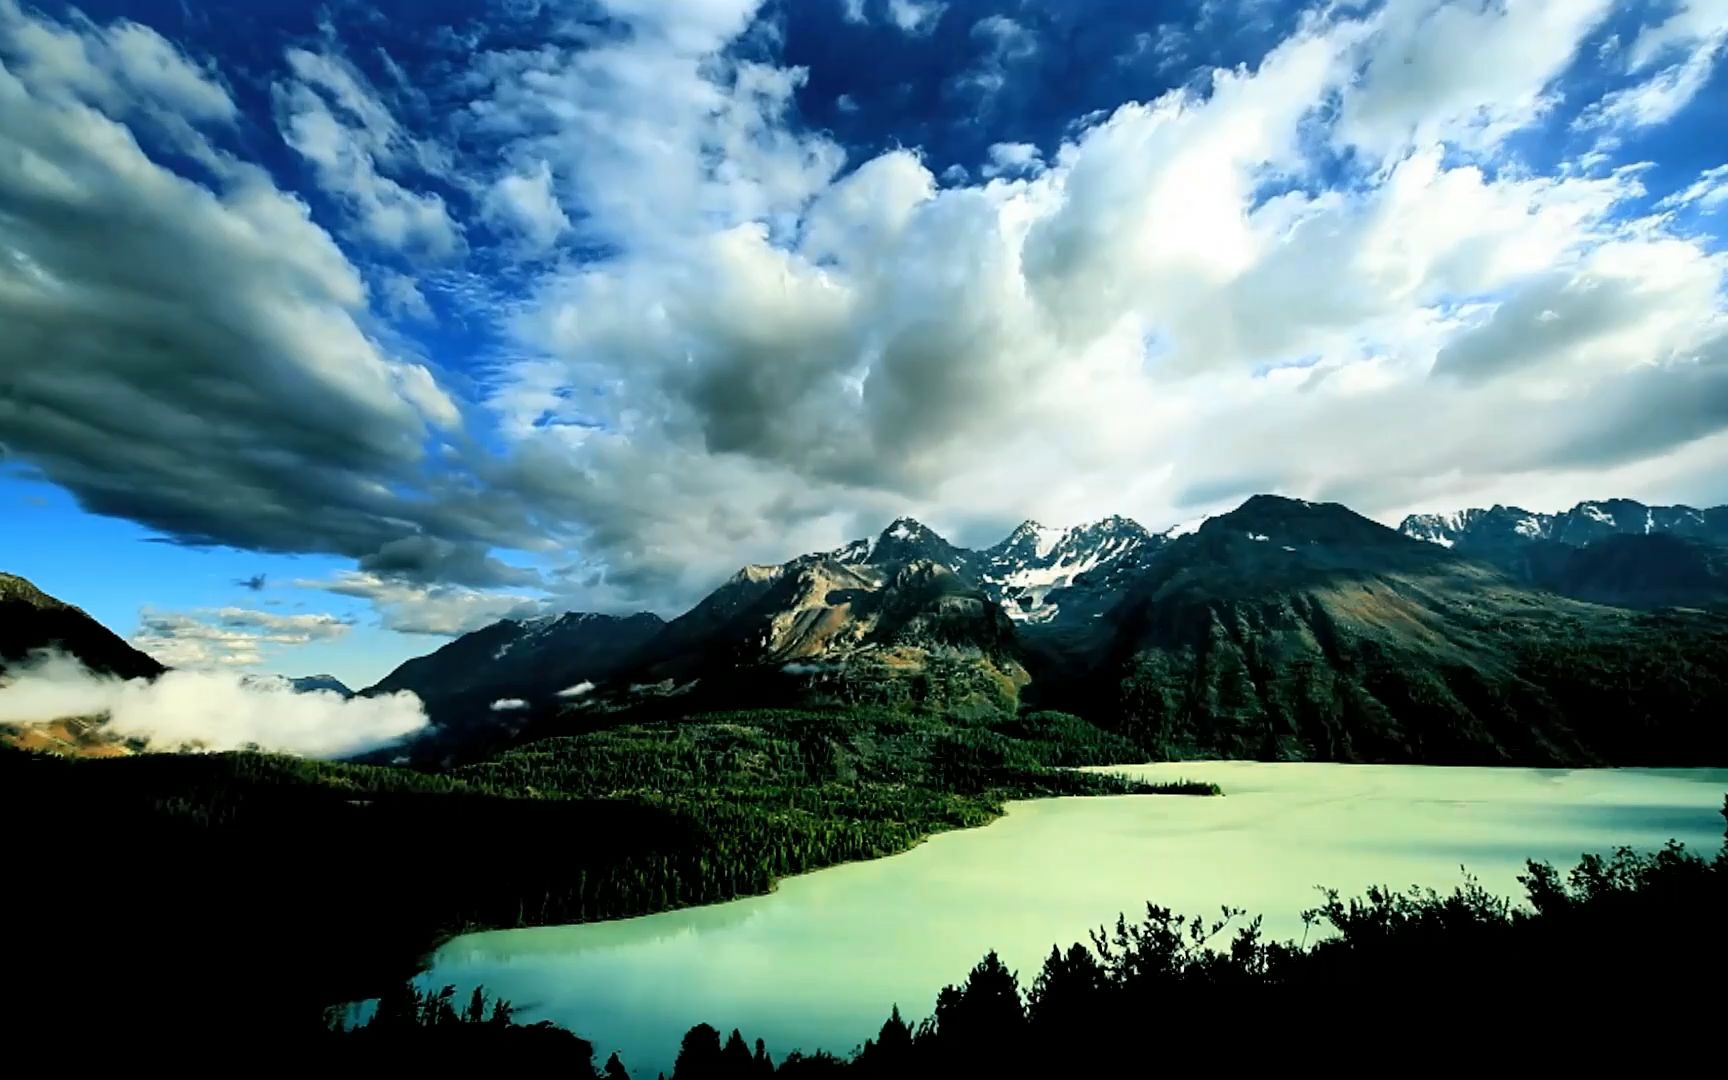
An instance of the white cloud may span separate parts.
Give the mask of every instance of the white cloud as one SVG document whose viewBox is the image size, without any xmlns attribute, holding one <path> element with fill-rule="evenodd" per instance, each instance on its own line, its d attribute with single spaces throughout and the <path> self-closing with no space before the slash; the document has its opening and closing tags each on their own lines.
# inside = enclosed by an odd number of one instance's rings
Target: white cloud
<svg viewBox="0 0 1728 1080">
<path fill-rule="evenodd" d="M 427 298 L 413 277 L 387 269 L 379 272 L 378 285 L 386 310 L 398 316 L 423 321 L 432 321 L 435 317 Z"/>
<path fill-rule="evenodd" d="M 525 171 L 509 173 L 496 181 L 488 193 L 484 205 L 484 215 L 494 224 L 517 233 L 532 249 L 543 250 L 551 248 L 570 227 L 570 221 L 556 196 L 550 163 L 540 159 Z"/>
<path fill-rule="evenodd" d="M 526 700 L 518 698 L 502 698 L 492 702 L 490 706 L 491 711 L 497 712 L 514 711 L 520 711 L 528 708 L 529 704 Z"/>
<path fill-rule="evenodd" d="M 103 717 L 102 730 L 122 738 L 143 740 L 154 750 L 202 749 L 216 751 L 253 747 L 315 757 L 344 757 L 388 745 L 425 727 L 427 720 L 417 696 L 407 692 L 348 700 L 331 691 L 296 693 L 282 680 L 251 680 L 226 672 L 171 671 L 152 680 L 124 680 L 92 673 L 73 658 L 42 652 L 23 665 L 13 667 L 0 682 L 0 722 L 29 724 L 70 717 Z"/>
<path fill-rule="evenodd" d="M 1728 30 L 1728 0 L 1677 0 L 1665 19 L 1642 30 L 1632 44 L 1629 60 L 1632 70 L 1639 70 L 1650 66 L 1674 51 L 1684 49 L 1695 53 L 1702 47 L 1719 46 Z"/>
<path fill-rule="evenodd" d="M 1121 511 L 1160 525 L 1264 489 L 1344 497 L 1374 514 L 1516 473 L 1534 491 L 1586 460 L 1617 469 L 1674 452 L 1728 421 L 1721 378 L 1723 260 L 1657 221 L 1624 217 L 1642 191 L 1638 169 L 1533 171 L 1496 156 L 1506 135 L 1540 118 L 1605 4 L 1401 5 L 1360 18 L 1313 18 L 1255 68 L 1214 72 L 1209 88 L 1127 105 L 1082 125 L 1033 172 L 1031 148 L 1000 147 L 986 172 L 1023 165 L 1021 179 L 939 186 L 916 153 L 897 150 L 758 206 L 753 223 L 740 223 L 748 181 L 727 197 L 700 186 L 669 206 L 686 231 L 625 228 L 618 258 L 549 274 L 518 330 L 523 348 L 546 356 L 521 365 L 494 401 L 517 443 L 507 485 L 584 528 L 591 594 L 690 596 L 742 561 L 817 549 L 873 529 L 906 506 L 970 540 L 1026 516 L 1069 522 Z M 1324 182 L 1313 155 L 1325 144 L 1370 150 L 1373 161 L 1335 187 Z M 722 205 L 741 211 L 698 223 L 683 205 Z M 1653 429 L 1648 416 L 1690 398 L 1684 417 Z M 669 205 L 646 193 L 612 220 Z M 790 136 L 760 143 L 798 160 Z M 567 159 L 575 183 L 593 162 Z"/>
<path fill-rule="evenodd" d="M 1391 0 L 1379 15 L 1374 35 L 1368 43 L 1360 76 L 1343 94 L 1341 118 L 1333 133 L 1338 143 L 1354 146 L 1377 158 L 1398 157 L 1405 148 L 1443 141 L 1472 150 L 1489 151 L 1512 132 L 1529 125 L 1554 104 L 1556 79 L 1572 61 L 1585 35 L 1609 15 L 1612 0 L 1507 0 L 1503 3 L 1443 2 L 1436 0 Z"/>
<path fill-rule="evenodd" d="M 584 696 L 594 690 L 596 685 L 592 682 L 584 680 L 557 692 L 560 698 L 574 698 Z"/>
<path fill-rule="evenodd" d="M 889 20 L 905 33 L 924 34 L 933 31 L 948 5 L 940 0 L 887 0 L 887 9 Z"/>
<path fill-rule="evenodd" d="M 350 621 L 327 614 L 279 614 L 229 606 L 188 612 L 164 612 L 147 609 L 140 614 L 140 628 L 130 643 L 166 665 L 175 668 L 248 667 L 260 664 L 272 646 L 296 646 L 343 636 L 351 627 Z"/>
<path fill-rule="evenodd" d="M 408 140 L 386 106 L 357 72 L 339 59 L 301 49 L 290 49 L 286 57 L 295 77 L 275 85 L 278 122 L 286 142 L 313 165 L 320 185 L 346 208 L 364 237 L 387 248 L 424 253 L 437 258 L 450 257 L 463 247 L 462 234 L 438 193 L 413 191 L 387 173 L 412 165 L 423 170 L 436 161 L 436 153 Z"/>
<path fill-rule="evenodd" d="M 1034 175 L 1043 170 L 1044 166 L 1039 148 L 1035 144 L 1014 142 L 993 144 L 987 150 L 989 161 L 981 170 L 985 177 Z"/>
<path fill-rule="evenodd" d="M 448 636 L 466 633 L 505 618 L 517 618 L 540 614 L 543 602 L 527 595 L 501 593 L 457 585 L 421 584 L 365 571 L 342 571 L 330 579 L 296 579 L 294 585 L 372 601 L 385 628 L 403 633 Z"/>
<path fill-rule="evenodd" d="M 1684 60 L 1662 69 L 1644 81 L 1608 94 L 1581 113 L 1574 126 L 1583 129 L 1627 129 L 1653 126 L 1669 121 L 1690 103 L 1710 79 L 1718 56 L 1728 35 L 1720 35 L 1700 45 Z"/>
<path fill-rule="evenodd" d="M 822 135 L 794 131 L 787 121 L 794 93 L 807 77 L 805 70 L 727 58 L 721 51 L 745 25 L 756 4 L 715 2 L 698 10 L 641 2 L 610 5 L 636 32 L 618 40 L 487 52 L 475 58 L 473 76 L 485 93 L 463 113 L 472 138 L 506 140 L 517 159 L 545 161 L 560 180 L 564 199 L 584 209 L 578 239 L 641 249 L 669 249 L 717 227 L 762 220 L 775 228 L 793 226 L 797 210 L 829 182 L 843 162 L 843 150 Z"/>
<path fill-rule="evenodd" d="M 1694 207 L 1707 213 L 1728 202 L 1728 163 L 1702 171 L 1697 180 L 1680 191 L 1666 197 L 1658 203 L 1658 209 L 1669 210 L 1685 207 Z"/>
<path fill-rule="evenodd" d="M 63 100 L 87 100 L 116 113 L 150 113 L 159 121 L 172 116 L 195 122 L 234 120 L 238 111 L 226 88 L 211 72 L 193 62 L 151 28 L 123 19 L 102 28 L 90 24 L 69 27 L 25 14 L 15 0 L 0 0 L 0 39 L 10 40 L 0 51 L 19 61 L 19 76 L 39 92 Z"/>
</svg>

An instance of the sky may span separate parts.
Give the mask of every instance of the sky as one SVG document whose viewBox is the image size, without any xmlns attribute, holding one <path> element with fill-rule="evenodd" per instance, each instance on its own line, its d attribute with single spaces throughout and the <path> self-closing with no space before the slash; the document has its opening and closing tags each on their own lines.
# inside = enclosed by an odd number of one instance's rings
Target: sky
<svg viewBox="0 0 1728 1080">
<path fill-rule="evenodd" d="M 404 659 L 498 618 L 564 610 L 679 612 L 740 566 L 837 546 L 911 513 L 959 543 L 990 544 L 1026 517 L 1061 526 L 1121 513 L 1156 529 L 1268 492 L 1343 502 L 1378 519 L 1503 501 L 1547 511 L 1610 495 L 1705 506 L 1728 502 L 1728 70 L 1728 0 L 1109 0 L 335 0 L 107 0 L 75 7 L 0 0 L 0 568 L 29 577 L 178 668 L 335 675 L 363 687 Z"/>
</svg>

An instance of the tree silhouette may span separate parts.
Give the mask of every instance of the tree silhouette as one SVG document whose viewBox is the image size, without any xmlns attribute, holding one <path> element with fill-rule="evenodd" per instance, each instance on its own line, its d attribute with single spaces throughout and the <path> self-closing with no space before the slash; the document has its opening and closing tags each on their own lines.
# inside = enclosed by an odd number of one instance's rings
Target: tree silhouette
<svg viewBox="0 0 1728 1080">
<path fill-rule="evenodd" d="M 750 1049 L 739 1030 L 734 1028 L 724 1047 L 718 1075 L 729 1080 L 749 1080 L 753 1071 L 754 1064 Z"/>
<path fill-rule="evenodd" d="M 722 1047 L 718 1030 L 705 1023 L 699 1023 L 688 1030 L 683 1039 L 674 1065 L 673 1080 L 709 1080 L 720 1075 L 722 1067 Z"/>
</svg>

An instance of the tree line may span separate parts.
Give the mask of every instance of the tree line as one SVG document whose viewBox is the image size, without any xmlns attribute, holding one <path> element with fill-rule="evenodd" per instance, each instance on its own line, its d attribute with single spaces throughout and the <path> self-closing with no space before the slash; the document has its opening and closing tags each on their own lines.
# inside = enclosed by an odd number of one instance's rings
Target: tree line
<svg viewBox="0 0 1728 1080">
<path fill-rule="evenodd" d="M 57 996 L 78 997 L 94 971 L 147 970 L 158 990 L 120 1017 L 146 1028 L 152 1010 L 187 996 L 205 997 L 211 1018 L 313 1030 L 332 1002 L 371 997 L 406 975 L 442 940 L 467 931 L 617 918 L 765 893 L 782 876 L 905 850 L 933 832 L 985 824 L 1011 799 L 1036 795 L 1212 791 L 1201 785 L 1161 787 L 1051 767 L 1045 761 L 1086 761 L 1107 736 L 1073 718 L 1016 719 L 1002 731 L 929 717 L 844 710 L 723 714 L 651 726 L 632 725 L 530 743 L 483 762 L 438 772 L 241 753 L 76 761 L 18 752 L 0 752 L 0 802 L 14 828 L 6 862 L 14 880 L 29 882 L 30 909 L 74 921 L 66 934 L 22 935 L 10 959 L 21 978 L 44 991 L 25 995 L 31 1011 Z"/>
<path fill-rule="evenodd" d="M 1229 907 L 1207 920 L 1149 905 L 1140 922 L 1121 918 L 1066 949 L 1054 947 L 1027 985 L 992 952 L 937 996 L 930 1016 L 910 1024 L 894 1006 L 876 1036 L 847 1054 L 794 1052 L 777 1062 L 762 1041 L 699 1023 L 682 1039 L 671 1080 L 751 1080 L 768 1077 L 1018 1077 L 1137 1076 L 1174 1068 L 1289 1068 L 1298 1064 L 1426 1071 L 1493 1067 L 1549 1069 L 1562 1062 L 1647 1068 L 1715 1058 L 1722 1003 L 1719 980 L 1728 952 L 1728 848 L 1708 859 L 1672 844 L 1657 852 L 1587 856 L 1566 873 L 1542 863 L 1527 863 L 1522 906 L 1492 894 L 1470 879 L 1451 891 L 1374 889 L 1348 900 L 1331 891 L 1304 917 L 1314 937 L 1296 944 L 1266 940 L 1257 921 Z M 435 1033 L 457 1023 L 498 1026 L 499 1005 L 488 1012 L 480 989 L 459 1016 L 449 987 L 434 994 L 405 987 L 366 1026 L 334 1029 L 323 1049 L 338 1061 L 392 1038 L 398 1047 L 439 1045 Z M 617 1080 L 630 1072 L 616 1056 L 596 1065 L 591 1044 L 569 1035 L 557 1062 L 564 1074 Z"/>
</svg>

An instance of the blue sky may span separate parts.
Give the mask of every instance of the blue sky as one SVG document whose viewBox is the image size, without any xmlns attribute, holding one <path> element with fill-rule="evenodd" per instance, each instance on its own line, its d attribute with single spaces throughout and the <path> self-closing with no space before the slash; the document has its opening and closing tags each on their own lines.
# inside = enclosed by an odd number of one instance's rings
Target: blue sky
<svg viewBox="0 0 1728 1080">
<path fill-rule="evenodd" d="M 1609 494 L 1708 505 L 1728 500 L 1728 332 L 1721 233 L 1728 216 L 1728 0 L 1396 0 L 1377 2 L 970 0 L 591 0 L 23 4 L 0 3 L 0 322 L 15 329 L 0 346 L 0 568 L 27 575 L 172 663 L 374 680 L 400 660 L 495 618 L 561 609 L 678 611 L 739 565 L 836 545 L 910 511 L 963 542 L 991 542 L 1026 516 L 1062 525 L 1122 512 L 1156 528 L 1267 490 L 1342 500 L 1375 517 L 1507 500 L 1546 510 Z"/>
</svg>

